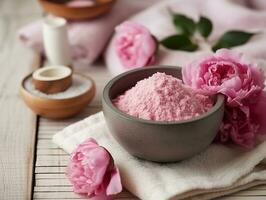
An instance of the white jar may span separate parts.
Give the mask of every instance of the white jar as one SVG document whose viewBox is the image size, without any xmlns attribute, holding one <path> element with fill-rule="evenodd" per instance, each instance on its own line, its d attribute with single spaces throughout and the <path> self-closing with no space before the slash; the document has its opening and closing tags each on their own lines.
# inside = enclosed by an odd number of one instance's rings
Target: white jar
<svg viewBox="0 0 266 200">
<path fill-rule="evenodd" d="M 44 18 L 43 23 L 43 37 L 45 53 L 51 65 L 62 65 L 71 66 L 71 60 L 70 47 L 68 39 L 67 28 L 67 21 L 63 18 L 49 15 Z"/>
</svg>

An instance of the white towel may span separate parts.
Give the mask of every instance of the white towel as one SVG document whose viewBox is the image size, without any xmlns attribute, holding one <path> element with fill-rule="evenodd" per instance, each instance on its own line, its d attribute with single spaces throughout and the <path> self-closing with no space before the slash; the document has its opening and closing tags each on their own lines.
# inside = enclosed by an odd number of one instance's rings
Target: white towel
<svg viewBox="0 0 266 200">
<path fill-rule="evenodd" d="M 237 147 L 212 144 L 207 150 L 192 158 L 184 161 L 170 164 L 160 164 L 152 162 L 144 161 L 132 156 L 123 149 L 110 135 L 105 123 L 103 112 L 91 116 L 64 129 L 53 137 L 53 142 L 70 154 L 75 148 L 75 147 L 86 139 L 91 137 L 96 139 L 100 145 L 108 149 L 114 158 L 115 162 L 121 171 L 123 186 L 138 197 L 144 200 L 188 199 L 198 199 L 196 200 L 210 199 L 228 194 L 257 185 L 266 183 L 266 166 L 263 160 L 266 156 L 266 142 L 263 142 L 250 151 L 246 151 Z"/>
</svg>

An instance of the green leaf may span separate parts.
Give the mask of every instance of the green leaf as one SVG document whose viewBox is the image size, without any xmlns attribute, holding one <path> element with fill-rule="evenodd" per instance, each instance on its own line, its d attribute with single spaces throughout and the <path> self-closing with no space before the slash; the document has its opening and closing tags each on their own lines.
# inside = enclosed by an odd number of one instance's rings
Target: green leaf
<svg viewBox="0 0 266 200">
<path fill-rule="evenodd" d="M 163 46 L 169 49 L 174 50 L 192 51 L 193 51 L 197 50 L 198 46 L 197 45 L 192 43 L 188 36 L 184 35 L 172 35 L 162 40 L 161 43 Z"/>
<path fill-rule="evenodd" d="M 197 24 L 197 29 L 202 36 L 206 38 L 209 36 L 212 31 L 213 26 L 212 23 L 208 18 L 201 16 L 199 22 Z"/>
<path fill-rule="evenodd" d="M 224 33 L 215 45 L 212 47 L 213 51 L 215 51 L 221 48 L 228 48 L 238 46 L 246 43 L 254 34 L 255 33 L 251 33 L 239 31 L 231 31 Z"/>
<path fill-rule="evenodd" d="M 190 18 L 187 17 L 187 16 L 179 14 L 173 14 L 173 22 L 176 28 L 180 31 L 181 31 L 182 34 L 187 35 L 193 35 L 196 29 L 196 25 L 194 21 Z"/>
</svg>

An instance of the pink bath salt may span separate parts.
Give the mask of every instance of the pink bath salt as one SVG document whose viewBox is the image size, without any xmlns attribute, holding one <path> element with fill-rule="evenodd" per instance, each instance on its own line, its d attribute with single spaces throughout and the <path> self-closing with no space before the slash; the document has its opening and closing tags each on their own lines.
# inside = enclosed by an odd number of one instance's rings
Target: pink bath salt
<svg viewBox="0 0 266 200">
<path fill-rule="evenodd" d="M 198 116 L 208 111 L 213 105 L 213 103 L 209 97 L 204 95 L 199 94 L 194 90 L 188 86 L 184 85 L 181 80 L 169 75 L 162 73 L 157 72 L 148 78 L 142 80 L 138 82 L 135 86 L 113 100 L 114 105 L 119 109 L 124 112 L 130 115 L 140 118 L 148 120 L 159 121 L 176 121 L 190 119 Z"/>
<path fill-rule="evenodd" d="M 84 7 L 93 6 L 95 4 L 94 1 L 90 0 L 72 0 L 66 3 L 66 5 L 70 7 Z"/>
</svg>

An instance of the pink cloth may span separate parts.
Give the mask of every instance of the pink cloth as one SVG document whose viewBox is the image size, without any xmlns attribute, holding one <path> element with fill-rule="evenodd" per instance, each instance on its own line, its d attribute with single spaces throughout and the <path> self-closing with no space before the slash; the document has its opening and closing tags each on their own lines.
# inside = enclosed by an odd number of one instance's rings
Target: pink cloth
<svg viewBox="0 0 266 200">
<path fill-rule="evenodd" d="M 80 22 L 70 22 L 68 28 L 69 40 L 71 47 L 72 53 L 72 57 L 74 61 L 80 61 L 83 63 L 89 64 L 95 61 L 102 52 L 111 35 L 113 32 L 115 26 L 133 14 L 145 8 L 153 3 L 158 0 L 135 1 L 129 0 L 121 0 L 117 1 L 112 10 L 107 14 L 99 18 L 93 20 Z M 43 52 L 42 29 L 42 24 L 41 19 L 20 29 L 18 35 L 20 40 L 25 46 L 30 48 L 38 52 Z"/>
<path fill-rule="evenodd" d="M 177 32 L 173 24 L 169 12 L 169 8 L 174 12 L 185 14 L 196 20 L 202 15 L 211 19 L 214 25 L 214 29 L 207 42 L 203 41 L 200 42 L 200 50 L 193 52 L 177 51 L 169 50 L 160 46 L 155 62 L 156 64 L 165 65 L 183 66 L 203 55 L 209 54 L 211 45 L 215 41 L 225 32 L 229 30 L 242 30 L 250 32 L 257 32 L 258 34 L 252 37 L 250 41 L 244 45 L 232 48 L 256 59 L 266 59 L 266 47 L 265 43 L 266 39 L 266 35 L 264 32 L 266 25 L 266 7 L 263 8 L 262 4 L 266 5 L 265 0 L 202 0 L 168 0 L 157 4 L 150 8 L 128 19 L 146 26 L 157 39 L 160 40 Z M 110 42 L 105 54 L 105 61 L 112 74 L 115 75 L 127 70 L 121 64 L 115 51 L 114 36 Z"/>
</svg>

